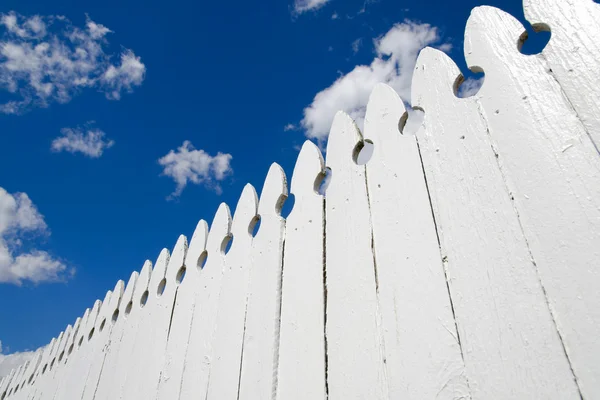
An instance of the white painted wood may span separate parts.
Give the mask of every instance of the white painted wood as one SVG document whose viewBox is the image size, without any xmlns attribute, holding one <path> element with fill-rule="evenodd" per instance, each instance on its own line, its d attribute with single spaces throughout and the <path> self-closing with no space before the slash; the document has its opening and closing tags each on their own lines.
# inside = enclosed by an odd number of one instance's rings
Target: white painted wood
<svg viewBox="0 0 600 400">
<path fill-rule="evenodd" d="M 143 289 L 138 288 L 138 293 L 135 292 L 140 275 L 136 270 L 131 274 L 119 304 L 119 317 L 112 328 L 110 338 L 106 348 L 100 375 L 92 398 L 97 399 L 110 399 L 109 394 L 114 388 L 114 382 L 118 379 L 115 375 L 120 372 L 118 363 L 121 352 L 121 345 L 123 342 L 123 338 L 130 326 L 130 319 L 131 313 L 127 310 L 133 311 L 133 304 L 136 294 L 141 296 L 146 287 L 149 278 L 150 268 L 150 264 L 141 278 L 140 283 L 143 287 Z"/>
<path fill-rule="evenodd" d="M 600 52 L 600 5 L 591 0 L 523 0 L 525 16 L 533 26 L 543 30 L 551 29 L 551 39 L 542 54 L 547 61 L 553 75 L 560 84 L 597 147 L 600 148 L 600 87 L 598 83 L 600 67 L 600 60 L 598 56 Z"/>
<path fill-rule="evenodd" d="M 225 261 L 223 246 L 230 234 L 231 216 L 228 206 L 222 202 L 213 220 L 207 241 L 207 249 L 208 257 L 200 275 L 200 284 L 197 290 L 199 291 L 196 302 L 186 357 L 184 363 L 184 368 L 179 397 L 171 397 L 185 400 L 206 397 L 208 388 L 209 373 L 212 362 L 212 348 L 218 308 L 221 283 Z"/>
<path fill-rule="evenodd" d="M 68 325 L 64 332 L 62 340 L 57 344 L 58 348 L 56 352 L 56 360 L 53 368 L 51 362 L 49 366 L 49 373 L 41 377 L 37 382 L 34 375 L 33 383 L 27 395 L 28 399 L 35 397 L 35 393 L 42 394 L 52 398 L 60 381 L 57 377 L 62 377 L 66 366 L 66 361 L 68 357 L 68 351 L 74 340 L 74 335 L 76 335 L 82 319 L 78 317 L 73 326 Z M 36 371 L 39 371 L 43 366 L 41 361 Z"/>
<path fill-rule="evenodd" d="M 600 158 L 591 140 L 554 77 L 546 73 L 548 66 L 542 57 L 522 56 L 513 45 L 524 27 L 510 15 L 492 7 L 481 7 L 473 10 L 468 22 L 465 37 L 465 52 L 469 66 L 478 66 L 486 70 L 486 80 L 479 99 L 492 138 L 521 222 L 573 369 L 584 398 L 600 398 L 600 364 L 596 361 L 600 350 L 600 342 L 594 338 L 600 330 L 600 275 L 597 268 L 600 257 Z"/>
<path fill-rule="evenodd" d="M 48 361 L 42 365 L 41 373 L 36 384 L 36 390 L 31 397 L 33 399 L 50 399 L 57 398 L 56 393 L 60 390 L 65 390 L 64 387 L 71 378 L 71 372 L 78 359 L 79 354 L 79 341 L 83 339 L 82 333 L 93 310 L 88 307 L 82 317 L 77 318 L 74 328 L 70 335 L 62 335 L 65 340 L 65 346 L 69 346 L 67 353 L 54 372 L 54 374 L 44 372 L 44 367 L 47 365 L 49 369 L 51 364 L 51 360 L 55 358 L 57 354 L 62 347 L 62 343 L 55 343 L 58 348 L 54 348 L 48 357 Z M 57 357 L 60 358 L 60 353 Z"/>
<path fill-rule="evenodd" d="M 473 399 L 521 398 L 568 399 L 578 394 L 549 309 L 516 212 L 513 206 L 487 131 L 486 121 L 482 116 L 475 98 L 458 99 L 453 92 L 453 86 L 460 73 L 453 61 L 440 51 L 427 48 L 420 53 L 413 78 L 413 103 L 425 110 L 425 128 L 417 133 L 432 201 L 434 205 L 436 221 L 455 311 L 471 390 Z M 486 76 L 485 87 L 491 78 Z"/>
<path fill-rule="evenodd" d="M 172 321 L 165 354 L 165 361 L 156 398 L 161 399 L 177 399 L 179 395 L 191 329 L 193 315 L 201 281 L 201 271 L 199 263 L 206 248 L 206 242 L 208 234 L 208 226 L 205 220 L 200 220 L 194 232 L 185 258 L 186 272 L 185 279 L 178 288 Z"/>
<path fill-rule="evenodd" d="M 399 122 L 406 112 L 400 97 L 388 85 L 378 84 L 372 93 L 368 103 L 364 126 L 364 138 L 374 144 L 372 157 L 366 164 L 368 191 L 378 283 L 378 291 L 384 337 L 386 368 L 390 398 L 416 399 L 429 398 L 451 399 L 468 398 L 469 392 L 449 294 L 422 166 L 415 136 L 399 134 Z"/>
<path fill-rule="evenodd" d="M 135 332 L 127 330 L 126 334 L 134 336 L 131 346 L 132 349 L 127 361 L 126 370 L 121 381 L 121 386 L 117 395 L 115 392 L 115 398 L 124 399 L 135 398 L 140 393 L 134 393 L 140 389 L 140 380 L 144 380 L 146 371 L 145 358 L 145 354 L 152 351 L 151 346 L 155 346 L 150 342 L 153 338 L 151 325 L 154 323 L 154 313 L 157 308 L 157 290 L 161 281 L 164 279 L 170 256 L 168 249 L 162 249 L 153 266 L 147 289 L 147 296 L 141 295 L 146 300 L 138 303 L 139 307 Z"/>
<path fill-rule="evenodd" d="M 6 398 L 8 394 L 8 387 L 14 376 L 17 370 L 18 369 L 12 369 L 10 373 L 3 381 L 2 386 L 0 386 L 0 399 L 2 395 Z"/>
<path fill-rule="evenodd" d="M 54 373 L 46 373 L 51 364 L 51 360 L 55 358 L 60 349 L 64 349 L 61 342 L 57 342 L 55 347 L 47 356 L 46 361 L 42 360 L 40 367 L 37 374 L 39 376 L 35 380 L 35 387 L 31 397 L 33 399 L 55 398 L 56 392 L 64 386 L 69 378 L 73 363 L 72 359 L 77 359 L 77 355 L 79 347 L 78 344 L 79 340 L 92 309 L 87 308 L 82 316 L 77 318 L 72 330 L 68 335 L 63 335 L 65 346 L 67 350 L 62 360 L 54 371 Z M 57 357 L 60 358 L 60 353 Z"/>
<path fill-rule="evenodd" d="M 102 373 L 95 399 L 118 399 L 126 381 L 128 374 L 135 373 L 130 367 L 133 362 L 132 355 L 135 349 L 137 332 L 144 312 L 144 308 L 141 304 L 141 300 L 144 294 L 147 290 L 149 298 L 149 286 L 152 273 L 152 263 L 147 260 L 144 264 L 135 282 L 135 286 L 130 301 L 131 306 L 129 314 L 127 311 L 129 304 L 125 307 L 123 332 L 119 344 L 110 350 L 104 369 L 108 374 Z M 124 295 L 125 300 L 128 298 Z"/>
<path fill-rule="evenodd" d="M 250 274 L 250 285 L 243 343 L 243 352 L 239 394 L 238 399 L 273 398 L 274 380 L 276 374 L 279 343 L 280 308 L 281 300 L 281 278 L 285 222 L 280 214 L 283 201 L 288 195 L 287 180 L 284 172 L 280 166 L 274 163 L 270 168 L 263 186 L 258 207 L 258 214 L 260 218 L 260 227 L 253 239 L 250 235 L 252 247 L 249 257 L 251 265 Z M 246 230 L 254 228 L 252 223 Z"/>
<path fill-rule="evenodd" d="M 246 304 L 251 264 L 251 253 L 252 237 L 248 228 L 257 215 L 257 205 L 258 201 L 256 191 L 252 185 L 247 184 L 244 188 L 235 210 L 231 228 L 233 239 L 230 250 L 225 256 L 225 261 L 218 310 L 215 337 L 211 358 L 212 362 L 210 370 L 207 399 L 237 399 L 239 386 L 245 328 L 246 310 Z"/>
<path fill-rule="evenodd" d="M 131 380 L 126 383 L 126 389 L 122 398 L 126 399 L 137 398 L 149 399 L 154 397 L 157 393 L 161 370 L 164 364 L 164 357 L 175 298 L 178 286 L 176 279 L 179 272 L 183 266 L 187 250 L 187 240 L 185 236 L 180 235 L 170 257 L 167 249 L 163 250 L 153 272 L 153 277 L 164 276 L 165 282 L 164 291 L 160 294 L 162 285 L 157 277 L 151 280 L 149 301 L 145 307 L 146 322 L 144 326 L 139 328 L 137 343 L 141 351 L 135 358 L 136 364 L 133 370 L 138 372 L 130 376 Z M 161 268 L 159 275 L 157 269 L 160 264 Z"/>
<path fill-rule="evenodd" d="M 8 392 L 11 393 L 9 397 L 14 398 L 17 396 L 20 388 L 21 382 L 25 373 L 29 366 L 30 361 L 26 361 L 25 363 L 18 367 L 17 373 L 15 375 L 11 383 L 10 383 Z"/>
<path fill-rule="evenodd" d="M 377 303 L 376 281 L 373 254 L 371 250 L 371 229 L 365 177 L 365 167 L 354 164 L 353 157 L 354 148 L 362 139 L 360 132 L 350 117 L 340 111 L 335 117 L 330 133 L 327 151 L 327 164 L 332 170 L 333 177 L 326 193 L 326 334 L 328 357 L 327 381 L 330 399 L 388 399 L 388 394 L 384 366 L 384 351 L 380 328 L 380 312 Z"/>
<path fill-rule="evenodd" d="M 84 339 L 82 345 L 82 349 L 78 350 L 79 359 L 76 366 L 71 370 L 67 393 L 60 398 L 80 400 L 84 391 L 89 371 L 96 358 L 98 335 L 100 331 L 100 326 L 105 313 L 108 314 L 108 310 L 114 292 L 108 291 L 100 304 L 95 318 L 89 318 L 87 325 L 84 331 Z"/>
<path fill-rule="evenodd" d="M 39 348 L 36 352 L 24 373 L 22 377 L 20 389 L 16 395 L 11 398 L 17 400 L 22 399 L 26 399 L 32 387 L 30 382 L 33 380 L 33 376 L 39 365 L 43 354 L 43 348 Z M 0 397 L 2 392 L 2 384 L 0 381 Z"/>
<path fill-rule="evenodd" d="M 106 355 L 110 343 L 112 330 L 116 321 L 114 317 L 119 308 L 124 291 L 125 283 L 120 279 L 115 286 L 109 299 L 103 303 L 99 317 L 97 319 L 94 337 L 90 344 L 91 361 L 88 370 L 84 387 L 81 396 L 81 400 L 93 399 L 95 393 L 98 386 L 99 379 L 103 369 Z"/>
<path fill-rule="evenodd" d="M 82 387 L 85 383 L 88 367 L 89 369 L 89 352 L 95 333 L 96 322 L 101 310 L 103 302 L 97 299 L 93 307 L 89 313 L 87 318 L 82 318 L 86 323 L 82 323 L 78 334 L 79 338 L 76 348 L 71 355 L 64 377 L 68 378 L 61 382 L 53 398 L 64 400 L 79 399 L 81 395 Z M 104 300 L 109 301 L 112 292 L 108 291 Z"/>
<path fill-rule="evenodd" d="M 14 396 L 13 395 L 15 391 L 16 382 L 19 380 L 22 373 L 22 370 L 26 367 L 26 363 L 16 368 L 15 373 L 12 378 L 7 388 L 7 393 L 6 397 L 10 398 Z"/>
<path fill-rule="evenodd" d="M 263 365 L 270 366 L 267 360 L 259 366 L 253 363 L 242 370 L 243 378 L 249 375 L 247 395 L 244 399 L 263 399 L 276 398 L 281 400 L 326 399 L 325 369 L 324 290 L 324 198 L 315 191 L 315 183 L 324 173 L 324 162 L 320 151 L 311 141 L 306 141 L 302 147 L 296 163 L 291 181 L 291 192 L 295 197 L 295 204 L 286 221 L 282 286 L 281 321 L 279 346 L 278 369 L 271 374 Z M 260 368 L 260 373 L 251 374 L 254 368 Z M 277 366 L 277 359 L 272 362 Z"/>
</svg>

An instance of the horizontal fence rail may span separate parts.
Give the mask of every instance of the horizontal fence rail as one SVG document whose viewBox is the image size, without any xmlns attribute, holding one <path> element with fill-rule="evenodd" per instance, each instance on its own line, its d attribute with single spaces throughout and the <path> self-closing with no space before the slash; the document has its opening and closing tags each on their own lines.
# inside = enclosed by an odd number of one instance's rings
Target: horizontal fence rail
<svg viewBox="0 0 600 400">
<path fill-rule="evenodd" d="M 302 399 L 600 399 L 600 152 L 600 6 L 591 0 L 524 0 L 525 15 L 536 30 L 551 30 L 552 37 L 540 55 L 524 55 L 519 51 L 526 29 L 512 16 L 491 6 L 473 9 L 465 30 L 465 59 L 472 70 L 485 72 L 485 82 L 475 97 L 459 98 L 456 94 L 463 75 L 447 54 L 429 47 L 421 51 L 413 74 L 412 107 L 424 111 L 424 122 L 415 136 L 402 133 L 408 114 L 396 91 L 380 83 L 368 101 L 363 133 L 344 112 L 337 113 L 330 131 L 325 161 L 320 149 L 308 140 L 300 150 L 289 188 L 286 176 L 280 166 L 272 164 L 260 193 L 250 184 L 244 188 L 233 216 L 225 203 L 219 207 L 211 223 L 200 221 L 190 241 L 180 235 L 172 251 L 162 250 L 155 263 L 147 262 L 125 282 L 120 281 L 31 359 L 0 380 L 0 399 L 112 400 L 147 399 L 275 400 Z M 293 196 L 295 205 L 287 218 L 281 216 L 282 205 Z M 358 154 L 372 147 L 370 158 Z"/>
</svg>

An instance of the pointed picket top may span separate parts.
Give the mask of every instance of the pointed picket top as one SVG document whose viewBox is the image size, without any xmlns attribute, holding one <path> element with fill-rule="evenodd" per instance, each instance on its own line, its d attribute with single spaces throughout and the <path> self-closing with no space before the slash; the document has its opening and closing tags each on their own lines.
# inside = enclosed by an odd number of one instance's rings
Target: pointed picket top
<svg viewBox="0 0 600 400">
<path fill-rule="evenodd" d="M 515 17 L 497 8 L 489 6 L 480 6 L 473 9 L 467 22 L 465 31 L 464 50 L 465 58 L 470 69 L 477 71 L 482 68 L 487 74 L 495 70 L 494 66 L 499 62 L 506 63 L 513 63 L 513 59 L 527 57 L 519 52 L 518 45 L 519 40 L 525 28 Z"/>
<path fill-rule="evenodd" d="M 88 318 L 88 322 L 86 323 L 86 327 L 83 333 L 85 338 L 84 342 L 90 340 L 93 336 L 94 332 L 91 331 L 94 329 L 98 319 L 103 302 L 99 300 L 96 300 Z M 108 292 L 107 295 L 110 298 L 111 290 L 110 295 Z"/>
<path fill-rule="evenodd" d="M 345 173 L 344 169 L 337 170 L 338 167 L 354 164 L 353 159 L 356 146 L 363 141 L 361 133 L 352 118 L 344 112 L 340 111 L 335 114 L 328 140 L 327 151 L 326 165 L 332 168 L 332 172 L 337 178 L 331 183 L 335 185 L 335 181 L 339 182 L 338 176 Z"/>
<path fill-rule="evenodd" d="M 95 326 L 96 332 L 104 329 L 106 323 L 106 319 L 107 319 L 112 315 L 112 311 L 109 313 L 110 304 L 113 292 L 110 289 L 106 294 L 103 301 L 96 319 Z"/>
<path fill-rule="evenodd" d="M 411 97 L 413 107 L 423 108 L 426 114 L 430 107 L 437 107 L 442 102 L 447 103 L 448 107 L 453 101 L 471 101 L 470 98 L 457 98 L 454 93 L 455 87 L 462 75 L 455 62 L 445 53 L 437 49 L 427 47 L 422 49 L 417 59 L 412 81 Z M 433 97 L 431 92 L 434 87 L 435 91 L 435 97 Z"/>
<path fill-rule="evenodd" d="M 140 274 L 135 270 L 131 275 L 125 288 L 124 292 L 122 296 L 122 300 L 119 305 L 119 312 L 125 312 L 129 304 L 132 300 L 135 290 Z"/>
<path fill-rule="evenodd" d="M 36 349 L 36 351 L 29 368 L 24 377 L 26 385 L 31 385 L 33 381 L 34 375 L 36 371 L 39 367 L 43 354 L 43 348 Z M 67 337 L 68 333 L 66 329 L 64 337 Z M 61 360 L 57 359 L 57 363 Z M 62 343 L 66 342 L 63 339 Z"/>
<path fill-rule="evenodd" d="M 221 203 L 213 219 L 212 225 L 211 225 L 207 241 L 207 246 L 208 256 L 222 253 L 222 246 L 225 238 L 230 235 L 231 224 L 232 222 L 231 213 L 229 207 L 226 203 Z"/>
<path fill-rule="evenodd" d="M 152 274 L 153 274 L 152 265 L 152 261 L 146 260 L 143 265 L 136 282 L 135 288 L 132 300 L 134 304 L 138 303 L 142 296 L 148 288 Z"/>
<path fill-rule="evenodd" d="M 250 184 L 246 184 L 242 192 L 237 204 L 233 218 L 231 229 L 231 231 L 234 236 L 234 242 L 231 246 L 236 246 L 236 241 L 238 237 L 244 234 L 248 234 L 248 227 L 250 223 L 257 215 L 258 202 L 258 198 L 255 188 Z"/>
<path fill-rule="evenodd" d="M 370 140 L 378 143 L 382 136 L 387 136 L 391 134 L 398 136 L 400 135 L 398 128 L 400 121 L 406 112 L 404 104 L 394 89 L 384 83 L 378 83 L 375 87 L 370 95 L 366 110 L 365 121 L 365 126 L 363 135 L 365 140 Z M 378 152 L 378 147 L 383 147 L 375 145 L 374 152 Z"/>
<path fill-rule="evenodd" d="M 58 356 L 57 363 L 61 363 L 64 362 L 65 357 L 68 350 L 68 346 L 69 346 L 72 340 L 73 332 L 73 327 L 70 323 L 64 331 L 64 339 L 61 343 L 58 350 Z"/>
<path fill-rule="evenodd" d="M 292 175 L 290 187 L 291 193 L 300 198 L 307 196 L 319 195 L 315 186 L 318 177 L 325 173 L 325 163 L 321 151 L 312 141 L 306 140 L 303 145 L 298 156 Z"/>
<path fill-rule="evenodd" d="M 70 335 L 65 343 L 65 355 L 62 362 L 65 364 L 68 362 L 70 356 L 74 349 L 77 342 L 77 339 L 82 322 L 82 317 L 78 317 L 73 325 Z"/>
<path fill-rule="evenodd" d="M 157 259 L 152 272 L 149 285 L 149 290 L 153 295 L 156 291 L 160 283 L 165 277 L 170 258 L 170 254 L 169 249 L 163 248 L 160 253 Z"/>
<path fill-rule="evenodd" d="M 201 219 L 198 223 L 194 232 L 188 248 L 185 260 L 185 264 L 188 269 L 187 273 L 192 273 L 192 276 L 198 276 L 198 272 L 200 257 L 202 253 L 206 250 L 206 244 L 208 236 L 208 225 L 205 220 Z"/>
<path fill-rule="evenodd" d="M 125 284 L 123 280 L 119 280 L 116 284 L 113 290 L 113 295 L 111 298 L 109 306 L 109 311 L 111 316 L 117 310 L 118 310 L 121 300 L 125 290 Z"/>
<path fill-rule="evenodd" d="M 188 248 L 188 244 L 187 239 L 184 235 L 180 235 L 173 249 L 170 259 L 169 259 L 166 273 L 167 285 L 169 287 L 175 287 L 175 282 L 179 273 L 181 269 L 184 265 L 187 252 Z"/>
<path fill-rule="evenodd" d="M 261 192 L 258 208 L 258 212 L 261 217 L 272 215 L 279 215 L 281 206 L 283 205 L 283 200 L 288 196 L 287 180 L 284 171 L 277 163 L 273 163 L 270 167 Z"/>
</svg>

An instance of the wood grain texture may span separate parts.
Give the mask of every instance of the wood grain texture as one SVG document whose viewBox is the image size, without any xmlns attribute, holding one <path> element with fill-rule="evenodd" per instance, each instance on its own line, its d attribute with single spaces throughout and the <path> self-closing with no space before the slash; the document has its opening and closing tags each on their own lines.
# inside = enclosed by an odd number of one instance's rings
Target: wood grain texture
<svg viewBox="0 0 600 400">
<path fill-rule="evenodd" d="M 295 204 L 286 221 L 285 248 L 283 264 L 281 316 L 279 346 L 278 369 L 274 379 L 267 368 L 261 368 L 261 374 L 254 374 L 254 391 L 249 389 L 244 399 L 269 398 L 297 400 L 306 399 L 326 399 L 325 331 L 324 326 L 325 309 L 324 276 L 324 198 L 315 191 L 315 182 L 320 175 L 324 174 L 324 162 L 320 151 L 312 142 L 306 141 L 302 147 L 295 166 L 291 181 L 291 192 L 295 197 Z M 272 391 L 275 383 L 276 392 Z"/>
<path fill-rule="evenodd" d="M 600 18 L 600 5 L 591 0 L 523 0 L 525 16 L 535 29 L 551 31 L 551 39 L 542 52 L 542 56 L 547 60 L 550 74 L 555 77 L 561 86 L 595 144 L 596 148 L 600 148 L 600 87 L 597 83 L 600 70 L 600 29 L 598 25 Z"/>
<path fill-rule="evenodd" d="M 97 319 L 94 338 L 91 344 L 93 346 L 90 350 L 92 357 L 81 396 L 81 400 L 89 400 L 93 399 L 104 364 L 107 351 L 110 344 L 111 336 L 114 325 L 116 321 L 112 321 L 116 310 L 118 310 L 125 290 L 125 283 L 120 279 L 115 286 L 109 300 L 104 302 L 99 316 Z"/>
<path fill-rule="evenodd" d="M 516 209 L 569 358 L 584 398 L 600 397 L 600 365 L 595 358 L 600 352 L 600 342 L 594 338 L 600 330 L 600 290 L 600 272 L 597 265 L 600 254 L 600 158 L 592 141 L 555 78 L 547 72 L 549 67 L 542 56 L 525 56 L 518 52 L 515 42 L 524 28 L 516 19 L 500 10 L 490 7 L 475 8 L 468 21 L 465 36 L 465 53 L 469 66 L 480 66 L 486 73 L 486 81 L 480 92 L 479 101 Z"/>
<path fill-rule="evenodd" d="M 199 294 L 198 288 L 201 282 L 201 267 L 198 263 L 206 249 L 206 243 L 208 235 L 208 226 L 205 220 L 200 220 L 194 232 L 185 258 L 186 272 L 185 279 L 178 289 L 172 317 L 171 327 L 165 352 L 164 364 L 158 390 L 155 398 L 164 399 L 174 399 L 178 398 L 181 384 L 190 335 L 196 300 Z"/>
<path fill-rule="evenodd" d="M 166 248 L 161 252 L 155 265 L 149 287 L 149 298 L 142 312 L 145 317 L 138 330 L 137 345 L 138 353 L 132 356 L 136 364 L 131 369 L 136 373 L 131 375 L 125 385 L 126 389 L 122 395 L 122 399 L 139 398 L 149 399 L 156 395 L 160 378 L 160 371 L 164 364 L 164 357 L 174 300 L 177 290 L 176 276 L 183 265 L 187 249 L 187 238 L 180 234 L 171 255 Z"/>
<path fill-rule="evenodd" d="M 418 137 L 432 201 L 460 335 L 469 382 L 474 399 L 514 398 L 572 398 L 577 393 L 571 373 L 524 236 L 496 158 L 484 119 L 475 98 L 457 99 L 452 90 L 460 73 L 453 61 L 439 51 L 425 48 L 419 57 L 413 79 L 413 97 L 415 104 L 425 110 L 425 128 L 419 132 Z"/>
<path fill-rule="evenodd" d="M 414 136 L 400 134 L 398 124 L 406 112 L 402 101 L 393 89 L 380 83 L 373 91 L 368 102 L 364 128 L 364 138 L 374 144 L 373 155 L 366 165 L 366 171 L 378 284 L 379 305 L 384 336 L 386 367 L 390 398 L 418 399 L 425 398 L 454 399 L 468 398 L 469 392 L 449 294 L 440 254 L 437 236 L 418 147 Z"/>
<path fill-rule="evenodd" d="M 118 343 L 112 345 L 107 356 L 105 367 L 98 386 L 95 397 L 97 399 L 118 399 L 122 388 L 127 378 L 127 374 L 131 373 L 128 364 L 131 363 L 131 355 L 134 350 L 136 336 L 140 321 L 143 308 L 140 303 L 143 295 L 148 289 L 149 284 L 152 272 L 152 262 L 146 261 L 143 266 L 137 277 L 131 297 L 129 301 L 125 306 L 122 324 L 122 334 Z M 124 294 L 124 304 L 127 298 Z M 118 336 L 114 336 L 116 341 Z"/>
<path fill-rule="evenodd" d="M 263 398 L 268 399 L 273 397 L 276 375 L 279 344 L 280 311 L 281 297 L 281 281 L 285 222 L 280 213 L 282 202 L 288 195 L 287 180 L 282 168 L 273 162 L 268 172 L 261 193 L 257 212 L 260 219 L 260 228 L 252 240 L 252 247 L 250 251 L 250 283 L 247 304 L 239 393 L 239 399 Z"/>
<path fill-rule="evenodd" d="M 210 368 L 212 364 L 212 350 L 223 271 L 225 264 L 225 257 L 223 253 L 225 240 L 231 234 L 231 216 L 229 208 L 226 204 L 222 203 L 216 213 L 211 226 L 206 245 L 208 256 L 206 263 L 200 274 L 200 283 L 196 290 L 198 290 L 190 334 L 188 349 L 184 363 L 184 368 L 179 398 L 185 400 L 200 397 L 205 398 L 207 394 Z"/>
<path fill-rule="evenodd" d="M 218 311 L 215 338 L 211 357 L 213 361 L 211 366 L 208 393 L 208 399 L 237 399 L 238 395 L 245 327 L 246 305 L 249 279 L 251 271 L 251 261 L 252 237 L 249 232 L 249 226 L 251 222 L 257 215 L 258 200 L 256 192 L 252 185 L 247 184 L 244 188 L 235 210 L 231 228 L 233 239 L 230 250 L 225 256 L 225 261 Z"/>
<path fill-rule="evenodd" d="M 353 154 L 355 147 L 362 139 L 357 127 L 348 115 L 338 112 L 331 128 L 327 150 L 327 164 L 331 169 L 334 177 L 328 187 L 326 201 L 326 286 L 327 294 L 326 317 L 326 335 L 328 354 L 327 374 L 328 378 L 329 399 L 382 399 L 389 397 L 384 365 L 384 350 L 380 331 L 381 319 L 377 301 L 377 286 L 371 242 L 371 228 L 364 166 L 355 165 Z"/>
</svg>

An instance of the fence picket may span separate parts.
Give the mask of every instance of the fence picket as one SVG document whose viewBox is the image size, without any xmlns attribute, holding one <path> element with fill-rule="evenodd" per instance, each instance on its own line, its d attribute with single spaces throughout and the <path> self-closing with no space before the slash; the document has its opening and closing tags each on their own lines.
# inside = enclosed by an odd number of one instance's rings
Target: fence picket
<svg viewBox="0 0 600 400">
<path fill-rule="evenodd" d="M 185 259 L 186 273 L 185 280 L 178 289 L 172 319 L 165 355 L 164 366 L 159 384 L 156 399 L 178 399 L 190 336 L 192 322 L 197 298 L 201 281 L 201 264 L 205 253 L 208 228 L 206 221 L 200 220 L 193 234 Z"/>
<path fill-rule="evenodd" d="M 600 69 L 600 61 L 598 57 L 600 53 L 600 29 L 597 24 L 600 19 L 600 6 L 592 0 L 565 1 L 561 0 L 523 0 L 525 16 L 534 27 L 541 30 L 550 30 L 552 36 L 542 54 L 547 61 L 550 68 L 548 72 L 554 76 L 566 94 L 595 144 L 596 148 L 600 149 L 600 87 L 597 83 Z"/>
<path fill-rule="evenodd" d="M 270 167 L 262 189 L 258 206 L 258 214 L 260 218 L 260 228 L 254 237 L 249 233 L 252 243 L 250 251 L 250 273 L 245 332 L 243 338 L 243 351 L 239 393 L 239 399 L 257 398 L 271 399 L 274 387 L 273 377 L 276 373 L 276 360 L 278 352 L 281 296 L 281 276 L 283 257 L 283 246 L 285 222 L 281 215 L 281 208 L 288 195 L 287 181 L 285 174 L 280 166 L 274 163 Z M 248 228 L 252 230 L 257 222 L 255 218 Z"/>
<path fill-rule="evenodd" d="M 211 226 L 206 245 L 207 255 L 206 263 L 200 274 L 200 283 L 197 289 L 198 293 L 194 310 L 187 353 L 185 359 L 180 392 L 177 398 L 184 400 L 207 396 L 209 374 L 212 363 L 211 359 L 214 333 L 217 316 L 218 304 L 225 259 L 223 252 L 225 246 L 229 240 L 231 224 L 231 216 L 229 208 L 226 204 L 222 203 L 216 213 Z"/>
<path fill-rule="evenodd" d="M 324 198 L 315 191 L 315 184 L 320 176 L 324 176 L 324 162 L 320 151 L 312 142 L 306 141 L 302 147 L 295 166 L 291 181 L 291 193 L 295 195 L 296 202 L 286 221 L 285 245 L 281 294 L 281 323 L 279 345 L 278 370 L 270 374 L 268 358 L 260 366 L 249 363 L 243 370 L 243 377 L 248 376 L 247 392 L 244 400 L 273 398 L 275 394 L 277 399 L 327 399 L 326 383 L 324 314 L 325 310 L 324 297 Z M 256 347 L 257 359 L 267 355 L 258 355 L 260 349 Z M 272 392 L 275 385 L 276 393 Z"/>
<path fill-rule="evenodd" d="M 249 232 L 249 227 L 257 212 L 257 195 L 254 187 L 248 184 L 244 188 L 235 210 L 231 227 L 232 239 L 231 249 L 225 256 L 225 262 L 217 314 L 217 319 L 214 344 L 212 350 L 210 374 L 207 399 L 237 399 L 244 337 L 247 295 L 251 264 L 250 257 L 252 238 Z"/>
<path fill-rule="evenodd" d="M 326 164 L 331 168 L 333 177 L 327 191 L 326 204 L 326 314 L 327 368 L 329 399 L 383 399 L 388 397 L 384 365 L 384 352 L 380 328 L 380 311 L 377 304 L 377 283 L 371 243 L 371 228 L 364 165 L 358 165 L 352 160 L 356 145 L 363 140 L 360 133 L 350 117 L 338 111 L 331 128 L 327 150 Z"/>
<path fill-rule="evenodd" d="M 118 363 L 120 355 L 129 349 L 121 350 L 121 346 L 124 342 L 123 339 L 131 325 L 130 315 L 133 310 L 133 306 L 135 299 L 139 300 L 139 296 L 141 296 L 147 284 L 150 265 L 146 270 L 142 269 L 143 275 L 140 275 L 136 270 L 131 274 L 119 305 L 119 316 L 112 329 L 110 339 L 103 360 L 103 364 L 92 399 L 105 399 L 110 398 L 108 393 L 115 389 L 113 385 L 119 378 L 117 375 L 121 372 Z M 144 286 L 144 289 L 138 288 L 138 280 L 140 286 Z"/>
<path fill-rule="evenodd" d="M 482 67 L 486 73 L 486 81 L 480 92 L 479 100 L 510 191 L 523 228 L 573 369 L 584 398 L 600 398 L 600 366 L 595 355 L 600 354 L 600 342 L 594 338 L 600 330 L 600 290 L 600 275 L 597 267 L 600 256 L 600 159 L 594 145 L 554 77 L 547 73 L 548 65 L 542 56 L 523 56 L 515 47 L 515 40 L 523 31 L 523 26 L 512 16 L 492 7 L 475 8 L 468 21 L 465 36 L 465 53 L 469 65 Z"/>
</svg>

